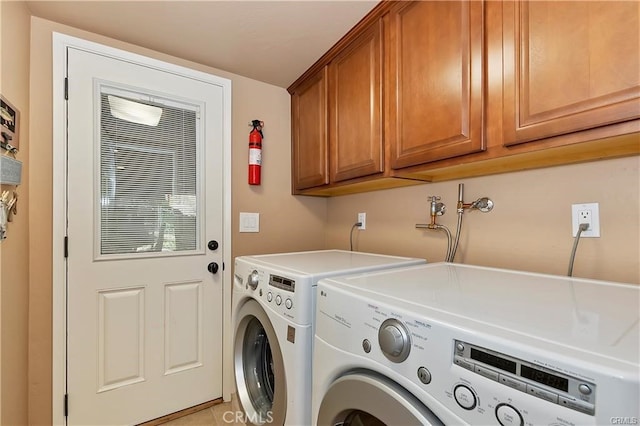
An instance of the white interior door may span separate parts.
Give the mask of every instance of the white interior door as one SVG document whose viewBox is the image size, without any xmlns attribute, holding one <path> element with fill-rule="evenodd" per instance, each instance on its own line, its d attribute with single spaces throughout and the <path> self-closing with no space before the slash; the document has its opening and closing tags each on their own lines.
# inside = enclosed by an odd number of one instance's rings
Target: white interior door
<svg viewBox="0 0 640 426">
<path fill-rule="evenodd" d="M 74 48 L 68 48 L 68 81 L 67 218 L 68 224 L 67 295 L 67 359 L 68 425 L 139 423 L 222 396 L 223 204 L 223 96 L 221 87 L 138 64 Z M 220 271 L 212 274 L 207 267 L 215 261 Z M 221 245 L 212 251 L 207 244 L 214 239 Z"/>
</svg>

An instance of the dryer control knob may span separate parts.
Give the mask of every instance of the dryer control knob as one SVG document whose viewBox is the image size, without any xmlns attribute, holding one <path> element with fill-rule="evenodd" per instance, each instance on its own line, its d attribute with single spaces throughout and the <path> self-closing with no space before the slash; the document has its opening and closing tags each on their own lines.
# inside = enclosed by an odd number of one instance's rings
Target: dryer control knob
<svg viewBox="0 0 640 426">
<path fill-rule="evenodd" d="M 394 318 L 389 318 L 383 322 L 378 332 L 378 342 L 385 357 L 393 362 L 398 363 L 403 362 L 408 357 L 411 347 L 411 342 L 409 333 L 404 324 Z"/>
<path fill-rule="evenodd" d="M 247 280 L 247 284 L 252 290 L 256 289 L 259 283 L 259 275 L 257 270 L 253 270 L 250 274 Z"/>
</svg>

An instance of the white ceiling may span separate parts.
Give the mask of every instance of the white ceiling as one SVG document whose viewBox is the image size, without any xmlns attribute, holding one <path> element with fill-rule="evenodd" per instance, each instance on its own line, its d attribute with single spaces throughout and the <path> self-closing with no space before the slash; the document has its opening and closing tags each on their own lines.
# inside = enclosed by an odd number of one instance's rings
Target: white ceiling
<svg viewBox="0 0 640 426">
<path fill-rule="evenodd" d="M 285 88 L 291 84 L 377 4 L 379 0 L 341 1 L 307 0 L 299 1 L 183 1 L 152 0 L 140 1 L 26 1 L 32 13 L 36 16 L 168 54 Z"/>
</svg>

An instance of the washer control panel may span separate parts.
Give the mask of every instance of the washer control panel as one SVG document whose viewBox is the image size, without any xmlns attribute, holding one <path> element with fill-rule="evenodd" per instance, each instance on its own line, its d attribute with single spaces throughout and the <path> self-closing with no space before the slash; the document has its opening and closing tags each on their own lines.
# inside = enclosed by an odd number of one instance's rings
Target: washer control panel
<svg viewBox="0 0 640 426">
<path fill-rule="evenodd" d="M 545 367 L 508 355 L 462 341 L 456 339 L 454 343 L 455 348 L 454 352 L 453 363 L 464 368 L 509 387 L 545 400 L 557 404 L 591 415 L 595 414 L 596 385 L 591 383 Z"/>
<path fill-rule="evenodd" d="M 269 285 L 291 292 L 295 292 L 295 280 L 284 277 L 278 275 L 270 274 L 269 277 Z"/>
<path fill-rule="evenodd" d="M 309 308 L 312 303 L 313 294 L 309 294 L 310 288 L 304 285 L 296 285 L 300 282 L 292 277 L 288 277 L 258 265 L 242 261 L 236 261 L 234 275 L 235 291 L 239 292 L 264 302 L 267 307 L 290 320 L 303 325 L 310 322 L 312 313 Z"/>
</svg>

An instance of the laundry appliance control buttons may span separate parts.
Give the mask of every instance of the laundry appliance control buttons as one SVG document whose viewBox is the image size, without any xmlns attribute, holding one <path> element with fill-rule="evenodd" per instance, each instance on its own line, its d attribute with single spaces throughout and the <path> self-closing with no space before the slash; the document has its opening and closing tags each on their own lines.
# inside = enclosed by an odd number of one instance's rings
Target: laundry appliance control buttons
<svg viewBox="0 0 640 426">
<path fill-rule="evenodd" d="M 454 396 L 457 403 L 463 408 L 467 410 L 471 410 L 475 408 L 477 403 L 475 395 L 472 390 L 468 387 L 464 385 L 457 385 L 454 390 Z"/>
<path fill-rule="evenodd" d="M 432 378 L 430 373 L 428 369 L 424 367 L 420 367 L 417 372 L 418 377 L 420 381 L 424 384 L 428 384 L 430 383 Z"/>
<path fill-rule="evenodd" d="M 496 417 L 501 426 L 523 426 L 524 422 L 521 415 L 515 408 L 508 404 L 502 403 L 504 404 L 499 404 L 496 408 Z"/>
<path fill-rule="evenodd" d="M 585 395 L 588 395 L 592 393 L 592 389 L 586 384 L 581 384 L 578 386 L 579 392 Z"/>
<path fill-rule="evenodd" d="M 253 270 L 250 274 L 247 280 L 247 286 L 254 290 L 256 289 L 259 283 L 259 274 L 257 270 Z"/>
<path fill-rule="evenodd" d="M 408 331 L 402 322 L 394 318 L 389 318 L 383 322 L 378 332 L 378 340 L 382 351 L 386 358 L 396 363 L 403 362 L 409 355 L 411 347 L 411 340 Z"/>
</svg>

